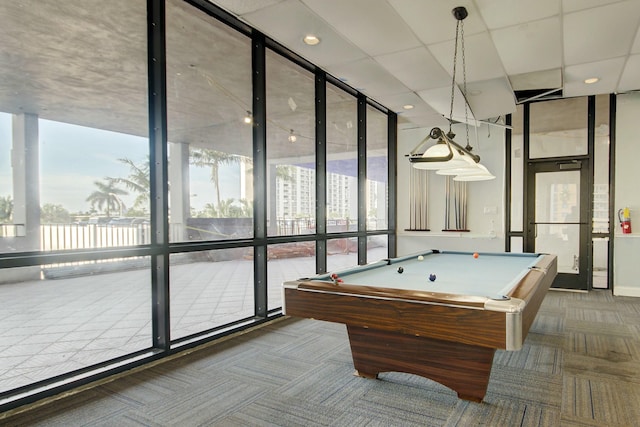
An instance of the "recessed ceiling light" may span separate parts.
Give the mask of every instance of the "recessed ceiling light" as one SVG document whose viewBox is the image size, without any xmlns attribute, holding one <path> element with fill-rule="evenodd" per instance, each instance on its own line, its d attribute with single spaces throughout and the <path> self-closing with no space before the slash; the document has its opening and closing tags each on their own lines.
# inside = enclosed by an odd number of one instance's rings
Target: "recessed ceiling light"
<svg viewBox="0 0 640 427">
<path fill-rule="evenodd" d="M 599 81 L 599 78 L 595 77 L 590 78 L 586 79 L 584 81 L 585 84 L 593 84 Z"/>
<path fill-rule="evenodd" d="M 408 110 L 410 110 L 414 108 L 414 105 L 410 104 L 407 104 L 403 106 L 403 109 Z"/>
<path fill-rule="evenodd" d="M 477 96 L 483 93 L 482 92 L 481 90 L 475 89 L 477 90 L 473 90 L 469 91 L 469 95 L 472 96 Z"/>
<path fill-rule="evenodd" d="M 307 35 L 306 35 L 303 40 L 305 44 L 313 46 L 314 45 L 316 45 L 320 43 L 320 39 L 316 36 L 311 34 Z"/>
</svg>

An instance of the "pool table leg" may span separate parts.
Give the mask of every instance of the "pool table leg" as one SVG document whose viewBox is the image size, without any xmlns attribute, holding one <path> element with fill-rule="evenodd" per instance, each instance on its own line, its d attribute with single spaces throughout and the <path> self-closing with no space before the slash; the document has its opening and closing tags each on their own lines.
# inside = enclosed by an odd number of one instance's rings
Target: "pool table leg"
<svg viewBox="0 0 640 427">
<path fill-rule="evenodd" d="M 419 375 L 440 383 L 457 392 L 459 399 L 481 402 L 485 396 L 492 366 L 495 349 L 398 333 L 347 325 L 354 365 L 358 375 L 369 378 L 376 378 L 379 372 L 397 371 Z"/>
</svg>

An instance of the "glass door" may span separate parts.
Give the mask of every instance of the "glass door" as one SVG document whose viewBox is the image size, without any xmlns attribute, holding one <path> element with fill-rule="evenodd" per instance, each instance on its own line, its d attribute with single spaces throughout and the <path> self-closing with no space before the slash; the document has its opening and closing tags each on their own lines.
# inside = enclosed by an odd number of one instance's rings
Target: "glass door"
<svg viewBox="0 0 640 427">
<path fill-rule="evenodd" d="M 585 192 L 588 187 L 586 160 L 570 160 L 572 161 L 537 162 L 529 164 L 528 179 L 528 200 L 527 213 L 528 223 L 525 244 L 525 251 L 556 254 L 558 258 L 558 275 L 552 287 L 581 290 L 589 290 L 588 255 L 588 199 Z"/>
</svg>

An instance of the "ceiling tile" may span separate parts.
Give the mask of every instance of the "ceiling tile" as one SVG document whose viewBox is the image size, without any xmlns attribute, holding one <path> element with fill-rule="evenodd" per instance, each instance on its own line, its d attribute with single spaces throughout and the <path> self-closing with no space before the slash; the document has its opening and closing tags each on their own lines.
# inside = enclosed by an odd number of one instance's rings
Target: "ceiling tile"
<svg viewBox="0 0 640 427">
<path fill-rule="evenodd" d="M 440 64 L 425 47 L 417 48 L 380 56 L 374 58 L 378 63 L 395 76 L 411 90 L 416 91 L 444 86 L 450 83 L 451 77 L 443 68 Z"/>
<path fill-rule="evenodd" d="M 492 31 L 491 35 L 507 74 L 518 74 L 535 71 L 551 69 L 562 66 L 562 45 L 556 41 L 561 39 L 561 27 L 560 18 L 556 16 L 546 19 L 517 25 Z"/>
<path fill-rule="evenodd" d="M 437 127 L 444 128 L 448 127 L 449 121 L 440 114 L 434 111 L 433 113 L 423 115 L 409 118 L 406 118 L 406 120 L 410 120 L 414 124 L 413 128 L 417 127 L 430 128 Z M 406 128 L 412 128 L 407 126 Z"/>
<path fill-rule="evenodd" d="M 210 2 L 217 5 L 226 10 L 234 14 L 238 15 L 242 15 L 251 12 L 273 5 L 284 0 L 207 0 Z"/>
<path fill-rule="evenodd" d="M 504 69 L 497 51 L 487 31 L 486 32 L 464 38 L 465 46 L 466 68 L 467 81 L 481 81 L 504 76 Z M 455 43 L 454 39 L 449 41 L 427 46 L 433 55 L 446 70 L 453 70 L 453 60 Z M 459 45 L 458 51 L 456 79 L 460 84 L 463 80 L 462 53 Z"/>
<path fill-rule="evenodd" d="M 517 4 L 512 0 L 475 0 L 488 29 L 494 29 L 506 27 L 550 17 L 560 15 L 560 0 L 541 0 L 517 2 Z"/>
<path fill-rule="evenodd" d="M 362 60 L 341 64 L 336 64 L 328 67 L 328 71 L 333 75 L 344 80 L 347 84 L 377 100 L 376 96 L 402 93 L 409 92 L 408 88 L 371 58 L 362 59 Z"/>
<path fill-rule="evenodd" d="M 425 44 L 431 44 L 455 39 L 457 21 L 451 12 L 456 6 L 465 6 L 469 15 L 464 21 L 465 34 L 470 35 L 487 30 L 482 18 L 471 0 L 462 0 L 453 2 L 448 0 L 411 1 L 403 0 L 388 0 L 421 41 Z"/>
<path fill-rule="evenodd" d="M 465 106 L 466 102 L 462 93 L 456 85 L 455 90 L 453 110 L 453 114 L 451 114 L 451 86 L 426 90 L 418 92 L 418 95 L 430 105 L 433 109 L 441 114 L 446 118 L 452 117 L 455 121 L 465 121 L 465 117 L 469 121 L 473 121 L 475 117 L 468 104 L 466 114 L 465 111 Z"/>
<path fill-rule="evenodd" d="M 505 77 L 478 82 L 468 84 L 467 91 L 467 99 L 469 104 L 473 110 L 476 119 L 482 120 L 516 112 L 516 102 L 509 80 Z"/>
<path fill-rule="evenodd" d="M 508 76 L 513 90 L 518 91 L 541 89 L 555 89 L 562 88 L 562 70 L 560 67 L 555 69 L 547 70 Z"/>
<path fill-rule="evenodd" d="M 574 65 L 566 67 L 564 73 L 564 96 L 571 97 L 597 94 L 614 93 L 617 87 L 620 74 L 621 76 L 625 61 L 625 57 L 621 57 L 587 64 Z M 591 84 L 585 84 L 584 80 L 593 77 L 597 77 L 600 79 L 597 83 Z"/>
<path fill-rule="evenodd" d="M 297 0 L 287 0 L 242 16 L 248 23 L 295 52 L 309 60 L 313 63 L 322 67 L 333 64 L 364 58 L 366 54 L 349 41 L 339 34 L 329 25 Z M 302 42 L 303 36 L 312 33 L 320 38 L 321 43 L 310 47 Z M 281 25 L 284 21 L 288 25 Z"/>
<path fill-rule="evenodd" d="M 632 55 L 628 58 L 623 70 L 621 78 L 617 88 L 618 91 L 623 92 L 634 90 L 638 90 L 640 87 L 640 54 Z"/>
<path fill-rule="evenodd" d="M 420 42 L 406 24 L 386 0 L 302 0 L 308 7 L 322 17 L 335 29 L 371 56 L 412 48 L 419 46 Z M 366 19 L 363 19 L 363 12 L 366 13 Z"/>
<path fill-rule="evenodd" d="M 564 13 L 568 13 L 591 8 L 598 7 L 608 4 L 619 2 L 621 0 L 562 0 L 562 9 Z"/>
<path fill-rule="evenodd" d="M 633 0 L 567 14 L 564 17 L 564 56 L 566 65 L 573 65 L 597 61 L 621 56 L 627 54 L 636 34 L 640 17 L 640 1 Z"/>
<path fill-rule="evenodd" d="M 424 113 L 431 114 L 431 113 L 440 114 L 434 110 L 422 99 L 414 92 L 404 92 L 406 93 L 381 95 L 378 100 L 380 102 L 391 110 L 404 117 L 416 117 Z M 412 109 L 406 110 L 402 107 L 406 105 L 413 105 Z"/>
<path fill-rule="evenodd" d="M 632 46 L 630 52 L 634 54 L 639 53 L 640 53 L 640 26 L 636 32 L 636 36 Z"/>
</svg>

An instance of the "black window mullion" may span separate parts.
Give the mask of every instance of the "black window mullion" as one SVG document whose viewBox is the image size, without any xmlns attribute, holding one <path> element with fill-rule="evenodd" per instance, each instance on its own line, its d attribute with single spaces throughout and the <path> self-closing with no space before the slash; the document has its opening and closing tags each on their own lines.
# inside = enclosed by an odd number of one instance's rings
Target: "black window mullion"
<svg viewBox="0 0 640 427">
<path fill-rule="evenodd" d="M 608 153 L 609 159 L 609 226 L 608 235 L 609 239 L 608 250 L 608 265 L 607 263 L 609 288 L 614 292 L 614 254 L 615 250 L 614 243 L 614 236 L 616 212 L 615 205 L 615 165 L 616 143 L 616 125 L 617 103 L 617 95 L 612 93 L 609 97 L 609 149 Z"/>
<path fill-rule="evenodd" d="M 511 228 L 512 220 L 511 216 L 512 190 L 512 183 L 511 179 L 513 166 L 512 161 L 512 131 L 511 127 L 512 121 L 512 114 L 507 114 L 505 117 L 505 123 L 507 127 L 505 131 L 505 202 L 504 206 L 505 218 L 505 252 L 511 252 L 511 242 L 512 232 Z"/>
<path fill-rule="evenodd" d="M 534 243 L 530 242 L 531 230 L 529 230 L 529 213 L 532 206 L 529 204 L 534 202 L 534 200 L 529 201 L 529 197 L 535 197 L 528 194 L 528 184 L 529 176 L 530 156 L 529 152 L 530 148 L 530 137 L 529 133 L 530 129 L 530 103 L 525 103 L 523 107 L 523 130 L 523 151 L 524 155 L 523 164 L 523 186 L 522 190 L 523 194 L 524 208 L 522 213 L 523 235 L 523 251 L 526 252 L 528 247 Z M 531 221 L 535 220 L 531 217 Z"/>
<path fill-rule="evenodd" d="M 391 232 L 388 236 L 388 257 L 396 257 L 396 243 L 397 213 L 396 207 L 397 203 L 397 193 L 396 189 L 397 185 L 397 117 L 395 113 L 388 112 L 388 134 L 387 163 L 388 173 L 387 183 L 388 199 L 387 206 L 388 228 Z"/>
<path fill-rule="evenodd" d="M 153 346 L 165 350 L 169 350 L 170 336 L 169 268 L 168 215 L 167 126 L 166 67 L 166 47 L 165 2 L 161 0 L 147 0 L 148 71 L 149 133 L 150 181 L 150 197 L 151 245 L 163 248 L 158 254 L 151 256 L 152 314 Z"/>
<path fill-rule="evenodd" d="M 358 121 L 357 135 L 358 141 L 358 236 L 358 264 L 363 265 L 367 263 L 367 241 L 366 230 L 367 208 L 366 204 L 367 200 L 366 188 L 367 168 L 366 169 L 367 155 L 366 145 L 367 139 L 367 104 L 365 95 L 359 94 L 358 99 L 357 111 Z"/>
<path fill-rule="evenodd" d="M 253 173 L 254 207 L 254 311 L 257 317 L 267 317 L 267 171 L 266 167 L 267 163 L 266 149 L 267 145 L 266 124 L 266 65 L 265 36 L 256 31 L 252 38 L 252 76 L 253 98 L 252 104 L 253 126 Z"/>
<path fill-rule="evenodd" d="M 316 124 L 315 128 L 316 150 L 316 205 L 315 209 L 316 221 L 316 273 L 323 273 L 327 271 L 326 248 L 326 208 L 327 200 L 326 196 L 327 180 L 326 166 L 327 156 L 327 149 L 326 142 L 327 138 L 326 121 L 326 74 L 321 71 L 317 71 L 315 79 L 315 108 Z"/>
</svg>

